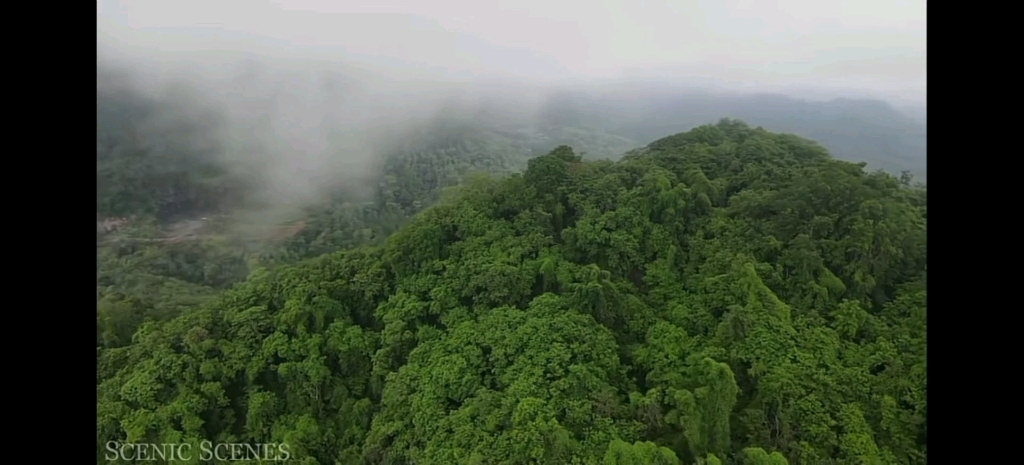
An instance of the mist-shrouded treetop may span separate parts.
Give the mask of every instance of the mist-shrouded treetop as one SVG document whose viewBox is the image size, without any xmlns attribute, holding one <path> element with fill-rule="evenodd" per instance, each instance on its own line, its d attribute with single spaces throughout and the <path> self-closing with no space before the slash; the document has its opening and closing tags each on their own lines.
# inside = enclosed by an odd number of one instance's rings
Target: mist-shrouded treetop
<svg viewBox="0 0 1024 465">
<path fill-rule="evenodd" d="M 98 207 L 103 214 L 122 215 L 143 211 L 170 214 L 257 201 L 264 204 L 299 205 L 314 202 L 340 183 L 361 191 L 396 154 L 420 151 L 439 138 L 451 141 L 467 137 L 496 148 L 485 155 L 523 160 L 563 144 L 571 144 L 591 158 L 612 158 L 667 134 L 732 116 L 774 130 L 793 133 L 819 141 L 842 159 L 867 162 L 870 169 L 884 169 L 894 174 L 909 170 L 920 182 L 926 179 L 926 128 L 880 101 L 860 100 L 805 101 L 779 95 L 725 93 L 639 83 L 573 88 L 487 80 L 466 82 L 395 79 L 356 66 L 311 59 L 281 59 L 249 54 L 230 61 L 218 54 L 163 74 L 109 52 L 98 63 Z"/>
</svg>

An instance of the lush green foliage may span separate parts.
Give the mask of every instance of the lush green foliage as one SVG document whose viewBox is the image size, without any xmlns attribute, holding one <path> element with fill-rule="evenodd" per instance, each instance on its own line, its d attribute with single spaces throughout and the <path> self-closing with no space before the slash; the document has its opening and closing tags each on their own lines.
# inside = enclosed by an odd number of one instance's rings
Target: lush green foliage
<svg viewBox="0 0 1024 465">
<path fill-rule="evenodd" d="M 297 463 L 538 464 L 883 464 L 926 463 L 926 192 L 883 172 L 865 173 L 862 166 L 832 159 L 818 144 L 727 120 L 660 140 L 617 161 L 584 161 L 567 146 L 530 160 L 525 172 L 500 179 L 473 178 L 455 194 L 422 211 L 379 246 L 363 246 L 272 269 L 248 262 L 249 279 L 217 295 L 195 292 L 179 317 L 143 323 L 134 334 L 112 319 L 98 335 L 97 438 L 100 461 L 109 440 L 159 443 L 190 441 L 288 443 Z M 190 260 L 135 251 L 108 260 L 133 260 L 174 280 L 167 292 L 186 296 L 190 285 L 213 289 L 235 273 L 231 267 L 199 273 L 165 264 Z M 140 319 L 130 297 L 109 298 L 106 312 Z M 323 219 L 341 231 L 366 227 Z M 103 284 L 130 290 L 130 278 Z M 340 238 L 333 245 L 352 246 L 360 241 Z M 398 209 L 412 206 L 400 200 L 387 200 Z"/>
</svg>

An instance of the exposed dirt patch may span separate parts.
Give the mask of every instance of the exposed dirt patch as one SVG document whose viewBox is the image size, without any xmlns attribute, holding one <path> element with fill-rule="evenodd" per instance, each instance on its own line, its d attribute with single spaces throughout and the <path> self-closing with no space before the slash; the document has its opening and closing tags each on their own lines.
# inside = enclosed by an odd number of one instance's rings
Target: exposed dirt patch
<svg viewBox="0 0 1024 465">
<path fill-rule="evenodd" d="M 173 244 L 191 240 L 200 240 L 214 237 L 237 236 L 241 235 L 257 241 L 281 241 L 296 235 L 308 225 L 305 220 L 299 220 L 273 226 L 255 227 L 247 227 L 243 224 L 238 224 L 224 215 L 211 215 L 211 216 L 185 220 L 174 223 L 164 228 L 159 238 L 135 238 L 134 240 L 145 242 L 155 242 Z M 97 234 L 99 238 L 127 233 L 127 227 L 131 224 L 130 220 L 122 218 L 110 218 L 97 220 Z"/>
<path fill-rule="evenodd" d="M 197 220 L 189 220 L 178 223 L 172 227 L 168 231 L 160 241 L 168 243 L 178 243 L 183 241 L 200 239 L 216 235 L 221 235 L 226 231 L 214 231 L 224 226 L 217 223 L 223 218 L 201 218 Z M 262 241 L 278 241 L 286 239 L 297 234 L 306 227 L 306 222 L 302 220 L 267 228 L 255 235 L 255 239 Z M 228 230 L 233 229 L 228 226 Z"/>
<path fill-rule="evenodd" d="M 172 224 L 158 241 L 170 243 L 177 243 L 185 240 L 200 238 L 204 236 L 209 224 L 209 219 L 205 217 L 201 218 L 187 220 Z"/>
<path fill-rule="evenodd" d="M 282 226 L 275 227 L 268 236 L 267 239 L 272 240 L 284 240 L 297 234 L 304 229 L 306 225 L 305 221 L 300 220 L 294 223 Z"/>
</svg>

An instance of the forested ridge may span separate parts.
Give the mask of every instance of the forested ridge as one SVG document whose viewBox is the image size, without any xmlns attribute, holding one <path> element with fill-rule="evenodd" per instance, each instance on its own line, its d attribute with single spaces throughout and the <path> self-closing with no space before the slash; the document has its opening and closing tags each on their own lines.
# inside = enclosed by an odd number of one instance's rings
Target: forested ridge
<svg viewBox="0 0 1024 465">
<path fill-rule="evenodd" d="M 555 100 L 547 114 L 546 126 L 557 126 L 561 124 L 597 129 L 633 142 L 628 145 L 641 146 L 669 134 L 715 121 L 722 116 L 728 116 L 775 132 L 792 133 L 811 139 L 825 146 L 834 157 L 848 161 L 867 162 L 869 170 L 883 169 L 892 173 L 909 172 L 922 182 L 927 180 L 927 133 L 925 124 L 881 101 L 837 98 L 827 102 L 813 102 L 776 94 L 730 95 L 726 94 L 684 92 L 655 84 L 634 85 L 603 94 L 589 95 L 585 92 L 567 92 Z M 576 143 L 567 144 L 579 148 Z"/>
<path fill-rule="evenodd" d="M 927 448 L 927 215 L 926 188 L 901 177 L 832 158 L 821 145 L 796 136 L 772 133 L 731 119 L 657 140 L 616 160 L 586 160 L 566 145 L 525 162 L 489 156 L 521 143 L 515 137 L 441 140 L 390 159 L 370 201 L 355 202 L 344 196 L 308 211 L 300 231 L 267 245 L 211 233 L 196 240 L 160 243 L 158 212 L 199 206 L 212 195 L 190 187 L 195 199 L 136 180 L 113 181 L 96 199 L 101 214 L 134 215 L 131 225 L 98 241 L 97 388 L 97 454 L 104 464 L 107 441 L 146 443 L 287 443 L 294 462 L 308 464 L 925 464 Z M 136 173 L 103 168 L 119 159 L 106 150 L 98 168 L 98 180 Z M 225 175 L 212 169 L 179 175 L 184 184 Z M 162 144 L 166 157 L 194 157 L 198 150 Z M 222 190 L 209 211 L 237 202 Z M 149 197 L 115 194 L 116 189 L 149 189 Z M 202 166 L 182 162 L 182 172 Z"/>
</svg>

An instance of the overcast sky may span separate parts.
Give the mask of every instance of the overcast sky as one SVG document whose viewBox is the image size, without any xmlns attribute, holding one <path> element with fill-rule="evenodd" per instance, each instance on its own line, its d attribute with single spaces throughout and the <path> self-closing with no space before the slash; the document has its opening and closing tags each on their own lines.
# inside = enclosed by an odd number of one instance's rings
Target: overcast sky
<svg viewBox="0 0 1024 465">
<path fill-rule="evenodd" d="M 643 77 L 686 80 L 703 79 L 727 85 L 763 89 L 808 86 L 865 91 L 898 103 L 924 103 L 926 86 L 926 9 L 925 0 L 620 0 L 383 0 L 375 1 L 283 0 L 275 2 L 252 0 L 99 0 L 99 33 L 125 43 L 156 45 L 165 50 L 230 49 L 263 50 L 259 47 L 294 47 L 342 54 L 393 66 L 416 66 L 451 75 L 503 74 L 532 79 Z"/>
</svg>

